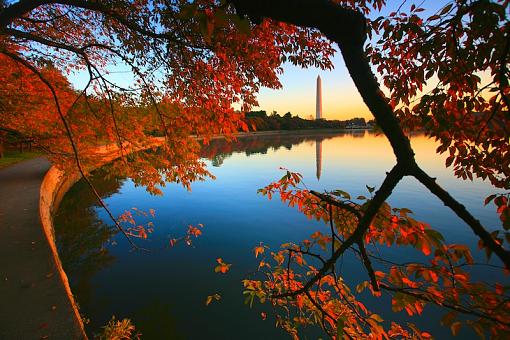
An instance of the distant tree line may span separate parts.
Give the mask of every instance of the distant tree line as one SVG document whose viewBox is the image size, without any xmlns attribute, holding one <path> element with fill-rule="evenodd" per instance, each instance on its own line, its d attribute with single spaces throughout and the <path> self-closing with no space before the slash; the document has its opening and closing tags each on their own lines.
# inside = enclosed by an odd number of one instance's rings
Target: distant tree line
<svg viewBox="0 0 510 340">
<path fill-rule="evenodd" d="M 374 124 L 373 120 L 366 122 L 364 118 L 355 118 L 348 120 L 339 120 L 313 119 L 311 115 L 309 119 L 303 119 L 296 115 L 294 117 L 289 111 L 282 116 L 275 111 L 273 111 L 269 116 L 265 110 L 261 110 L 259 111 L 255 111 L 247 112 L 245 116 L 247 123 L 251 130 L 261 131 L 276 130 L 318 129 L 334 129 L 363 128 L 372 127 Z"/>
</svg>

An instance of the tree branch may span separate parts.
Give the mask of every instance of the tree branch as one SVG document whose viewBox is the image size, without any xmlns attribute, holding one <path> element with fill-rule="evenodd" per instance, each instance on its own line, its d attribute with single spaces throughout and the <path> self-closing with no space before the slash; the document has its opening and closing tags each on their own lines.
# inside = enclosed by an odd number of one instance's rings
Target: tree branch
<svg viewBox="0 0 510 340">
<path fill-rule="evenodd" d="M 353 203 L 347 203 L 341 202 L 328 195 L 317 192 L 311 189 L 310 193 L 318 198 L 323 201 L 324 201 L 329 204 L 345 210 L 351 213 L 356 216 L 359 221 L 362 217 L 362 214 L 360 210 L 359 211 L 358 206 Z"/>
<path fill-rule="evenodd" d="M 14 20 L 42 5 L 56 2 L 52 0 L 21 0 L 5 8 L 0 11 L 0 30 L 1 30 L 11 23 Z"/>
<path fill-rule="evenodd" d="M 381 289 L 392 292 L 404 294 L 413 297 L 418 300 L 428 302 L 468 315 L 479 317 L 496 323 L 502 325 L 506 327 L 510 327 L 510 323 L 503 322 L 496 318 L 492 316 L 485 313 L 480 313 L 475 310 L 466 308 L 460 305 L 451 304 L 443 300 L 441 301 L 437 301 L 431 298 L 424 294 L 419 293 L 400 288 L 390 286 L 384 283 L 380 284 Z"/>
<path fill-rule="evenodd" d="M 401 165 L 397 164 L 387 175 L 380 188 L 376 193 L 368 206 L 366 211 L 353 233 L 353 234 L 346 239 L 335 252 L 331 258 L 327 260 L 320 270 L 301 288 L 297 290 L 271 296 L 274 298 L 278 298 L 296 296 L 303 293 L 308 290 L 318 281 L 331 269 L 342 254 L 354 244 L 361 241 L 366 231 L 369 227 L 373 219 L 386 199 L 391 195 L 392 191 L 404 175 L 404 170 Z"/>
<path fill-rule="evenodd" d="M 380 289 L 378 281 L 375 275 L 375 273 L 369 257 L 366 250 L 363 240 L 362 240 L 358 242 L 358 245 L 360 252 L 365 268 L 366 268 L 370 278 L 372 287 L 374 291 L 378 292 Z"/>
<path fill-rule="evenodd" d="M 482 241 L 486 247 L 497 255 L 508 269 L 510 269 L 510 252 L 502 247 L 501 244 L 497 243 L 486 229 L 482 226 L 480 222 L 470 214 L 465 207 L 453 198 L 450 194 L 437 184 L 435 180 L 424 172 L 423 170 L 416 165 L 415 169 L 413 171 L 413 175 L 426 187 L 436 196 L 460 218 L 465 222 Z"/>
<path fill-rule="evenodd" d="M 60 105 L 57 94 L 52 84 L 32 65 L 15 54 L 5 50 L 1 49 L 0 52 L 15 61 L 25 66 L 32 72 L 45 84 L 52 94 L 57 110 L 57 112 L 63 124 L 70 142 L 78 169 L 82 177 L 86 182 L 98 200 L 100 204 L 105 210 L 119 231 L 123 234 L 134 249 L 141 249 L 134 243 L 126 232 L 115 218 L 110 210 L 106 205 L 86 174 L 83 168 L 78 154 L 78 150 L 72 136 L 72 133 L 70 127 L 65 118 Z"/>
</svg>

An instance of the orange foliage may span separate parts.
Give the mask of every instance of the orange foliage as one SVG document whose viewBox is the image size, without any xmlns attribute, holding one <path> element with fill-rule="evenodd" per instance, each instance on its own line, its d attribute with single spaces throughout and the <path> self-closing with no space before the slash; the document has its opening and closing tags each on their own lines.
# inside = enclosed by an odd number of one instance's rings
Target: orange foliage
<svg viewBox="0 0 510 340">
<path fill-rule="evenodd" d="M 374 284 L 384 293 L 392 294 L 392 309 L 396 312 L 404 310 L 408 315 L 419 315 L 427 305 L 434 304 L 454 311 L 446 314 L 442 322 L 451 327 L 454 335 L 463 322 L 480 334 L 487 332 L 496 337 L 504 337 L 510 334 L 510 305 L 503 283 L 489 284 L 471 279 L 470 270 L 474 263 L 470 249 L 463 245 L 445 243 L 442 235 L 429 226 L 410 217 L 412 213 L 409 209 L 392 208 L 384 202 L 364 237 L 370 264 L 364 263 L 368 272 L 375 269 L 372 280 L 359 282 L 356 287 L 350 287 L 333 269 L 324 273 L 319 280 L 306 290 L 302 290 L 319 271 L 313 264 L 317 259 L 325 262 L 330 248 L 337 249 L 352 233 L 357 223 L 356 214 L 363 214 L 371 199 L 361 196 L 353 201 L 348 193 L 338 190 L 328 194 L 338 205 L 331 205 L 306 189 L 300 188 L 301 175 L 287 171 L 280 180 L 265 187 L 259 191 L 268 197 L 277 194 L 283 202 L 296 207 L 307 216 L 322 221 L 326 224 L 333 223 L 333 234 L 327 235 L 317 231 L 299 244 L 288 243 L 282 245 L 280 250 L 263 257 L 264 266 L 259 266 L 266 280 L 244 280 L 245 292 L 252 299 L 257 296 L 262 302 L 269 299 L 285 313 L 277 314 L 278 324 L 296 338 L 298 327 L 313 324 L 321 325 L 331 336 L 342 334 L 349 338 L 410 338 L 427 339 L 431 337 L 429 333 L 420 331 L 412 324 L 402 326 L 392 322 L 388 327 L 379 316 L 372 313 L 362 303 L 358 294 L 367 289 L 376 297 L 382 296 L 381 291 L 375 289 Z M 425 261 L 397 263 L 386 260 L 380 255 L 376 244 L 388 247 L 412 247 L 423 254 Z M 362 255 L 360 247 L 351 246 L 349 250 L 358 256 Z M 305 318 L 297 318 L 292 315 L 312 315 Z M 255 251 L 256 256 L 262 254 L 256 246 Z M 457 319 L 462 313 L 466 314 L 462 320 Z M 350 207 L 356 207 L 357 213 L 353 213 Z M 287 314 L 293 308 L 296 314 Z"/>
<path fill-rule="evenodd" d="M 222 258 L 217 258 L 217 260 L 216 260 L 218 264 L 215 268 L 214 270 L 217 274 L 219 272 L 224 274 L 228 272 L 231 266 L 231 264 L 228 264 L 223 261 Z"/>
<path fill-rule="evenodd" d="M 235 132 L 249 129 L 234 104 L 244 111 L 257 104 L 256 94 L 261 87 L 278 88 L 283 62 L 330 69 L 334 48 L 319 31 L 260 17 L 253 20 L 239 16 L 231 2 L 208 0 L 187 1 L 137 0 L 65 2 L 15 2 L 27 7 L 24 12 L 7 19 L 8 9 L 0 11 L 0 128 L 16 131 L 42 147 L 56 164 L 66 168 L 82 163 L 85 169 L 98 164 L 97 148 L 116 144 L 124 160 L 110 169 L 131 178 L 157 195 L 168 180 L 190 187 L 191 182 L 211 176 L 199 158 L 200 140 L 206 143 L 217 133 L 232 139 Z M 440 141 L 439 153 L 449 152 L 446 166 L 453 166 L 456 175 L 467 180 L 477 176 L 500 188 L 509 189 L 510 162 L 508 137 L 509 115 L 509 45 L 508 0 L 488 1 L 452 1 L 432 16 L 422 17 L 424 10 L 412 5 L 407 13 L 403 9 L 367 23 L 374 40 L 365 49 L 391 96 L 389 103 L 405 128 L 423 130 Z M 261 260 L 259 269 L 267 274 L 266 281 L 244 280 L 247 303 L 269 299 L 286 311 L 297 308 L 296 317 L 278 316 L 278 324 L 296 338 L 298 325 L 319 324 L 334 337 L 379 338 L 431 338 L 411 325 L 385 324 L 379 316 L 370 312 L 334 270 L 326 273 L 306 289 L 308 278 L 317 276 L 320 270 L 313 266 L 322 253 L 337 250 L 357 229 L 357 222 L 370 205 L 374 188 L 368 188 L 371 197 L 352 200 L 348 193 L 338 190 L 326 195 L 340 205 L 327 203 L 308 190 L 298 188 L 302 176 L 288 171 L 280 180 L 259 191 L 269 198 L 276 194 L 290 206 L 331 226 L 331 234 L 317 232 L 300 244 L 284 244 L 282 250 L 270 252 L 262 244 L 253 250 Z M 468 268 L 473 265 L 470 249 L 462 245 L 446 244 L 439 233 L 426 224 L 412 219 L 408 210 L 392 208 L 384 202 L 357 244 L 349 246 L 366 268 L 371 280 L 357 285 L 356 290 L 368 289 L 377 297 L 381 289 L 392 293 L 392 309 L 418 315 L 430 302 L 453 310 L 442 319 L 456 335 L 461 325 L 456 312 L 465 312 L 473 318 L 466 321 L 477 333 L 504 337 L 509 334 L 510 308 L 504 285 L 472 282 Z M 428 263 L 389 264 L 374 254 L 373 245 L 415 248 Z M 503 228 L 488 236 L 500 246 L 510 242 L 510 194 L 499 193 L 486 198 L 496 206 Z M 384 0 L 334 0 L 339 6 L 367 14 L 384 6 Z M 119 218 L 130 236 L 146 238 L 153 226 L 135 224 L 130 211 Z M 112 63 L 131 70 L 132 84 L 118 84 L 107 74 Z M 90 76 L 86 86 L 78 90 L 71 88 L 65 76 L 78 70 Z M 172 246 L 182 239 L 189 245 L 203 230 L 190 225 L 186 235 L 169 241 Z M 218 257 L 215 272 L 226 273 L 231 266 Z M 282 295 L 295 290 L 301 291 L 293 300 Z M 155 147 L 154 137 L 165 139 L 160 148 Z M 147 152 L 131 153 L 131 151 L 153 145 Z M 220 299 L 212 294 L 205 303 Z M 479 244 L 491 255 L 487 244 Z M 375 269 L 370 264 L 372 260 L 378 263 Z"/>
</svg>

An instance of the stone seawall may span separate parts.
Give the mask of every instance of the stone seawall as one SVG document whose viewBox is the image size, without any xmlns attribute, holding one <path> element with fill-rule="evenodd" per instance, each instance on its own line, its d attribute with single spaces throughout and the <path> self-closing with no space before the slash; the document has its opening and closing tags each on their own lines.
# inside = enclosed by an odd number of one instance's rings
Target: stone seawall
<svg viewBox="0 0 510 340">
<path fill-rule="evenodd" d="M 55 232 L 53 224 L 53 215 L 57 210 L 64 196 L 67 192 L 75 183 L 81 179 L 80 173 L 76 171 L 71 173 L 67 173 L 53 165 L 46 174 L 41 184 L 40 190 L 39 209 L 40 221 L 49 246 L 61 280 L 73 309 L 74 317 L 82 332 L 83 339 L 87 339 L 85 332 L 83 323 L 66 274 L 61 262 L 56 244 Z M 98 162 L 94 168 L 98 168 L 107 163 L 120 157 L 121 155 L 117 146 L 103 146 L 96 149 L 93 154 L 97 155 Z M 300 134 L 314 132 L 312 131 L 264 131 L 260 132 L 239 133 L 235 136 L 239 138 L 251 136 L 267 136 L 285 134 Z M 149 145 L 141 148 L 127 148 L 129 152 L 134 152 L 160 145 L 165 142 L 163 137 L 155 137 Z M 212 139 L 223 138 L 223 136 L 216 136 Z M 337 130 L 331 130 L 331 132 L 340 132 Z M 93 169 L 86 169 L 89 171 L 95 170 Z"/>
<path fill-rule="evenodd" d="M 56 245 L 55 238 L 55 234 L 53 224 L 53 214 L 56 210 L 64 195 L 70 187 L 80 179 L 79 173 L 71 174 L 66 176 L 65 173 L 54 166 L 52 166 L 45 176 L 41 185 L 40 192 L 40 200 L 39 209 L 41 224 L 56 265 L 57 270 L 75 314 L 74 316 L 83 334 L 83 338 L 87 339 L 84 328 L 83 322 L 79 313 L 78 307 L 71 290 L 67 276 L 62 266 Z"/>
<path fill-rule="evenodd" d="M 67 173 L 53 165 L 46 174 L 41 184 L 40 190 L 39 211 L 41 224 L 49 246 L 61 280 L 73 309 L 75 318 L 82 331 L 83 338 L 87 339 L 84 328 L 83 322 L 79 313 L 78 306 L 75 300 L 70 287 L 69 281 L 61 262 L 56 244 L 55 232 L 53 224 L 53 215 L 57 210 L 65 194 L 75 183 L 81 179 L 81 174 L 77 171 L 71 173 Z M 94 168 L 98 168 L 107 163 L 120 157 L 121 155 L 117 146 L 102 146 L 95 150 L 95 154 L 97 154 L 98 162 Z M 160 145 L 164 142 L 164 138 L 154 138 L 153 142 L 143 148 L 139 148 L 128 150 L 134 152 Z M 93 169 L 86 169 L 89 171 L 95 170 Z"/>
</svg>

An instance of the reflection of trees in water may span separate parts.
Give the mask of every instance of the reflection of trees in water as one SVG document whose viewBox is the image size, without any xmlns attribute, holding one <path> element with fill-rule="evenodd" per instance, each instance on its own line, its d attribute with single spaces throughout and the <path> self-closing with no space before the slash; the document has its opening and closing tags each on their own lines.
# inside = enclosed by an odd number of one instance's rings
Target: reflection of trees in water
<svg viewBox="0 0 510 340">
<path fill-rule="evenodd" d="M 347 133 L 345 133 L 352 137 L 355 138 L 361 138 L 365 137 L 366 130 L 364 129 L 355 129 L 351 130 Z"/>
<path fill-rule="evenodd" d="M 159 301 L 152 300 L 143 305 L 130 313 L 130 317 L 132 317 L 138 329 L 143 329 L 143 338 L 152 339 L 186 339 L 185 334 L 181 334 L 178 330 L 181 328 L 177 326 L 175 311 L 175 306 Z"/>
<path fill-rule="evenodd" d="M 227 154 L 225 153 L 221 154 L 221 153 L 213 156 L 211 160 L 212 164 L 214 167 L 218 167 L 221 166 L 226 158 L 230 157 L 231 154 Z"/>
<path fill-rule="evenodd" d="M 97 271 L 112 264 L 115 258 L 109 253 L 105 245 L 118 231 L 106 224 L 98 217 L 96 209 L 97 205 L 97 200 L 88 187 L 83 181 L 78 181 L 65 196 L 54 218 L 56 241 L 63 266 L 70 279 L 74 292 L 78 297 L 78 301 L 84 304 L 88 302 L 92 295 L 91 279 Z M 94 172 L 92 180 L 101 197 L 108 197 L 117 192 L 125 179 L 112 177 L 107 175 L 107 166 L 106 168 Z"/>
<path fill-rule="evenodd" d="M 313 133 L 279 134 L 268 136 L 248 136 L 240 137 L 234 142 L 228 142 L 223 139 L 219 139 L 211 140 L 208 145 L 203 145 L 200 156 L 211 160 L 213 166 L 221 166 L 224 160 L 236 153 L 242 152 L 249 156 L 256 154 L 265 154 L 270 150 L 277 150 L 283 147 L 290 150 L 295 146 L 307 142 L 321 142 L 324 140 L 333 138 L 342 135 L 350 135 L 357 136 L 366 131 L 356 131 L 341 133 L 336 132 L 328 133 Z"/>
<path fill-rule="evenodd" d="M 98 206 L 95 196 L 91 193 L 89 187 L 81 180 L 71 188 L 62 201 L 54 220 L 56 235 L 56 241 L 64 269 L 68 273 L 73 289 L 82 304 L 87 304 L 92 295 L 91 278 L 100 270 L 112 264 L 115 259 L 108 251 L 106 245 L 118 231 L 102 221 L 99 217 L 96 210 Z M 212 166 L 221 166 L 225 159 L 238 152 L 250 156 L 256 154 L 265 154 L 270 150 L 277 150 L 283 147 L 290 150 L 296 145 L 307 143 L 315 144 L 340 135 L 359 136 L 365 131 L 350 131 L 343 133 L 314 133 L 280 134 L 268 136 L 247 136 L 230 143 L 222 139 L 212 140 L 209 144 L 202 147 L 200 156 L 212 160 Z M 117 193 L 125 179 L 124 175 L 116 175 L 118 164 L 113 164 L 103 167 L 93 173 L 92 180 L 101 197 L 105 198 Z"/>
</svg>

